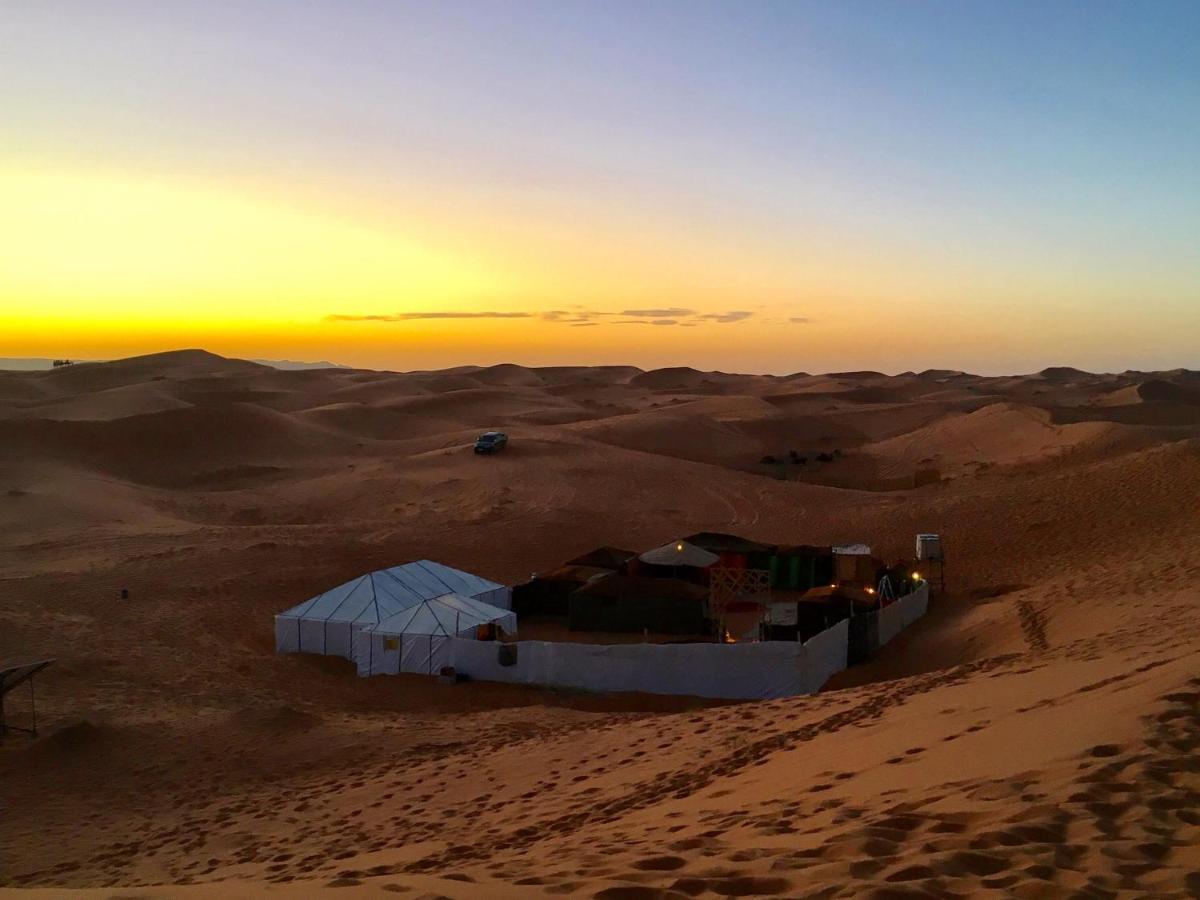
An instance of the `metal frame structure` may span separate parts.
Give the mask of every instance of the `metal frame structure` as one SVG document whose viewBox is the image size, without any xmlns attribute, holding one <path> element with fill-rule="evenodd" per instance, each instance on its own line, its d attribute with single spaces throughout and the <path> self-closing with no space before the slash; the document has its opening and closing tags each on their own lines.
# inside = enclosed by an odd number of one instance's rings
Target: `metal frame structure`
<svg viewBox="0 0 1200 900">
<path fill-rule="evenodd" d="M 761 606 L 764 614 L 770 603 L 771 596 L 770 575 L 769 570 L 761 569 L 737 568 L 714 566 L 709 569 L 710 613 L 718 625 L 719 636 L 725 635 L 724 611 L 731 602 L 741 599 L 758 601 Z M 760 615 L 760 630 L 762 625 L 762 615 Z"/>
<path fill-rule="evenodd" d="M 36 701 L 34 686 L 34 676 L 57 660 L 53 658 L 41 660 L 8 664 L 0 668 L 0 737 L 4 736 L 10 731 L 19 731 L 33 735 L 37 734 Z M 32 719 L 31 728 L 25 728 L 7 724 L 4 711 L 4 704 L 8 695 L 25 681 L 29 683 Z"/>
</svg>

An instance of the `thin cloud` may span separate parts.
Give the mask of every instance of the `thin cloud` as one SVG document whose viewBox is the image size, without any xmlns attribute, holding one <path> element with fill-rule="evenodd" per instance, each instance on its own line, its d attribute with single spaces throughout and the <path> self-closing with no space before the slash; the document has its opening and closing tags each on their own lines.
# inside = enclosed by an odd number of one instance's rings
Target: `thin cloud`
<svg viewBox="0 0 1200 900">
<path fill-rule="evenodd" d="M 671 307 L 673 308 L 649 309 L 631 309 L 622 311 L 620 315 L 631 317 L 642 317 L 654 319 L 658 319 L 675 318 L 694 315 L 696 311 L 691 309 Z"/>
<path fill-rule="evenodd" d="M 803 317 L 798 316 L 794 317 L 791 317 L 787 320 L 791 323 L 800 324 L 808 324 L 812 322 L 812 319 L 808 317 Z"/>
<path fill-rule="evenodd" d="M 407 313 L 360 315 L 333 314 L 326 316 L 326 321 L 343 322 L 399 322 L 426 319 L 508 319 L 531 318 L 533 314 L 526 312 L 485 312 L 432 311 Z"/>
<path fill-rule="evenodd" d="M 550 323 L 579 327 L 595 326 L 603 324 L 693 327 L 703 323 L 729 324 L 745 321 L 756 314 L 750 311 L 740 310 L 702 314 L 693 309 L 678 307 L 632 309 L 619 312 L 597 310 L 577 305 L 569 305 L 564 308 L 533 312 L 527 311 L 424 311 L 383 314 L 330 314 L 324 317 L 327 322 L 370 322 L 393 323 L 421 320 L 524 319 L 538 319 Z M 795 323 L 809 322 L 808 318 L 794 317 L 787 321 Z"/>
</svg>

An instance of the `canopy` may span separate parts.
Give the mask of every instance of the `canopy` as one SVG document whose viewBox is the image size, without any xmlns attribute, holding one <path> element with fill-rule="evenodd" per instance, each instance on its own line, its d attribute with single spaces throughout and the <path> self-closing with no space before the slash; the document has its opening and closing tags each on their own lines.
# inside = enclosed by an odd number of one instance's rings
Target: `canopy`
<svg viewBox="0 0 1200 900">
<path fill-rule="evenodd" d="M 871 546 L 862 543 L 836 546 L 832 546 L 832 553 L 839 555 L 866 556 L 871 556 Z"/>
<path fill-rule="evenodd" d="M 448 594 L 459 594 L 495 607 L 508 608 L 511 604 L 509 589 L 501 584 L 428 560 L 422 560 L 372 572 L 333 588 L 275 616 L 277 652 L 311 652 L 353 658 L 353 633 L 430 599 Z"/>
<path fill-rule="evenodd" d="M 719 557 L 715 554 L 684 541 L 674 541 L 661 547 L 653 549 L 641 554 L 639 558 L 642 562 L 655 565 L 672 566 L 687 566 L 701 568 L 705 568 L 719 562 Z"/>
</svg>

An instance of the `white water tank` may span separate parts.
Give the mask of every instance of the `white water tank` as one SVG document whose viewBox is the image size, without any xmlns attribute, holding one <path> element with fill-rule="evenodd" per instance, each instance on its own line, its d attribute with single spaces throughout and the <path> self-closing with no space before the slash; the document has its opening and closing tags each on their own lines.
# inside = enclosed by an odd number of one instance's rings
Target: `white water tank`
<svg viewBox="0 0 1200 900">
<path fill-rule="evenodd" d="M 942 560 L 943 556 L 939 534 L 926 533 L 916 535 L 916 560 Z"/>
</svg>

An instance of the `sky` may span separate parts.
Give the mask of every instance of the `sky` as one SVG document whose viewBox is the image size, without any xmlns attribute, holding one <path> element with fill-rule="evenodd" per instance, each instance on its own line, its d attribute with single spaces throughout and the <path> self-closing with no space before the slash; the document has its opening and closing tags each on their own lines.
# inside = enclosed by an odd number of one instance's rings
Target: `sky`
<svg viewBox="0 0 1200 900">
<path fill-rule="evenodd" d="M 1 0 L 0 10 L 0 356 L 109 358 L 190 346 L 248 358 L 327 359 L 355 366 L 404 370 L 492 363 L 682 365 L 742 372 L 957 369 L 995 375 L 1069 364 L 1095 371 L 1200 366 L 1200 2 L 698 2 L 168 2 Z"/>
</svg>

